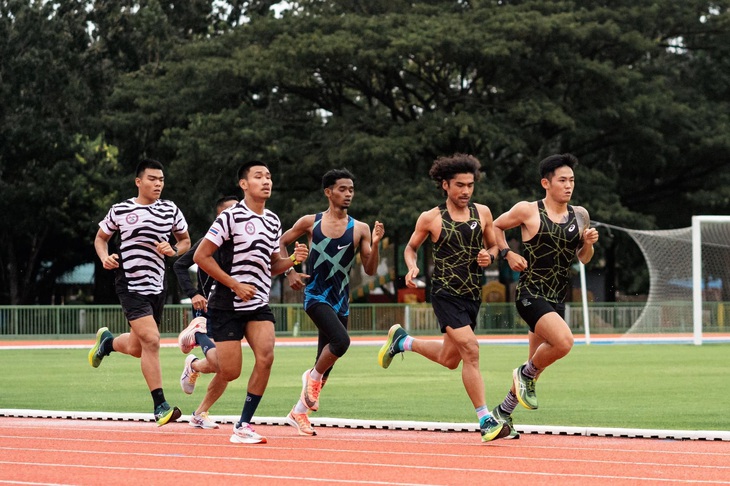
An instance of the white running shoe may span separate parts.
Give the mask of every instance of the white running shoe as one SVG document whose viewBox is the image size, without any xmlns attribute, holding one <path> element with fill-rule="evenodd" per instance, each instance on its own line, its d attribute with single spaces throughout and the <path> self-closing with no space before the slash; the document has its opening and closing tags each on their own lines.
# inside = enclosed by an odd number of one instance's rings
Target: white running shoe
<svg viewBox="0 0 730 486">
<path fill-rule="evenodd" d="M 219 425 L 213 421 L 209 419 L 208 412 L 202 412 L 197 415 L 194 411 L 189 421 L 191 427 L 199 428 L 204 429 L 218 429 Z"/>
<path fill-rule="evenodd" d="M 186 357 L 184 368 L 180 380 L 181 387 L 184 392 L 189 395 L 193 393 L 195 388 L 196 382 L 198 378 L 200 373 L 192 368 L 192 362 L 197 359 L 196 356 L 192 354 Z"/>
<path fill-rule="evenodd" d="M 244 422 L 239 428 L 234 424 L 233 433 L 230 438 L 230 443 L 252 444 L 265 443 L 267 442 L 266 438 L 256 433 L 251 425 Z"/>
<path fill-rule="evenodd" d="M 178 344 L 181 350 L 184 354 L 188 354 L 196 345 L 195 334 L 199 332 L 205 334 L 207 331 L 207 320 L 203 317 L 195 317 L 189 324 L 178 336 Z"/>
</svg>

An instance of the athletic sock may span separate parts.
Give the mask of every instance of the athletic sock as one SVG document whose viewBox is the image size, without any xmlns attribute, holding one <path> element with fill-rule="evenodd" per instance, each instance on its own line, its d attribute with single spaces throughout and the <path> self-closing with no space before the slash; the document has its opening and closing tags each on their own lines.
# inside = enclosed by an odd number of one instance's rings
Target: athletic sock
<svg viewBox="0 0 730 486">
<path fill-rule="evenodd" d="M 401 342 L 401 347 L 402 347 L 401 351 L 412 351 L 412 347 L 414 339 L 413 337 L 409 335 L 404 338 Z"/>
<path fill-rule="evenodd" d="M 515 394 L 510 390 L 506 396 L 504 400 L 499 406 L 502 411 L 507 415 L 511 415 L 518 404 L 518 400 Z"/>
<path fill-rule="evenodd" d="M 308 408 L 300 399 L 295 406 L 293 412 L 297 414 L 307 413 L 309 409 Z"/>
<path fill-rule="evenodd" d="M 239 424 L 238 422 L 239 427 L 241 423 L 250 423 L 251 420 L 261 400 L 262 396 L 251 394 L 253 393 L 247 392 L 246 398 Z"/>
<path fill-rule="evenodd" d="M 483 405 L 475 409 L 478 419 L 480 426 L 484 421 L 485 419 L 491 416 L 490 412 L 487 406 Z"/>
<path fill-rule="evenodd" d="M 523 368 L 522 373 L 527 377 L 531 379 L 535 379 L 535 378 L 539 373 L 541 370 L 535 366 L 532 360 L 529 360 L 525 367 Z"/>
<path fill-rule="evenodd" d="M 151 391 L 152 399 L 153 397 L 154 407 L 155 409 L 160 405 L 166 401 L 165 398 L 164 393 L 162 388 L 158 388 L 156 389 Z"/>
<path fill-rule="evenodd" d="M 323 374 L 318 372 L 315 367 L 310 370 L 310 378 L 314 381 L 322 381 L 323 377 Z"/>
<path fill-rule="evenodd" d="M 199 333 L 195 333 L 195 341 L 201 348 L 203 354 L 207 356 L 208 351 L 213 348 L 215 348 L 215 344 L 213 342 L 206 334 L 197 332 Z"/>
</svg>

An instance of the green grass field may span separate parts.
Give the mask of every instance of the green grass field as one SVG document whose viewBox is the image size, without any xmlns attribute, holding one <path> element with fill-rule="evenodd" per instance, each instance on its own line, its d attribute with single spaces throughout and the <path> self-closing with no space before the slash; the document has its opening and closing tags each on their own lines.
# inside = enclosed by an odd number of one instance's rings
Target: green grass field
<svg viewBox="0 0 730 486">
<path fill-rule="evenodd" d="M 549 367 L 536 386 L 541 408 L 532 412 L 518 407 L 513 416 L 516 424 L 686 430 L 730 430 L 726 385 L 730 372 L 730 344 L 706 344 L 702 346 L 682 345 L 576 345 L 569 356 Z M 383 419 L 475 423 L 475 414 L 461 383 L 460 370 L 450 371 L 411 352 L 395 359 L 387 371 L 377 365 L 376 346 L 353 346 L 339 362 L 321 396 L 321 407 L 316 416 L 379 420 Z M 99 369 L 90 368 L 85 349 L 51 350 L 0 350 L 3 381 L 0 391 L 0 408 L 78 411 L 151 412 L 151 399 L 139 368 L 139 360 L 115 353 L 105 359 Z M 277 417 L 286 415 L 296 401 L 301 389 L 301 373 L 313 363 L 315 347 L 279 347 L 268 389 L 257 412 L 258 416 Z M 526 359 L 527 346 L 485 345 L 481 347 L 481 366 L 486 384 L 488 406 L 493 407 L 504 398 L 511 380 L 511 370 Z M 191 396 L 185 395 L 178 384 L 184 358 L 177 348 L 162 348 L 161 355 L 165 392 L 169 402 L 181 408 L 184 414 L 192 412 L 201 400 L 211 375 L 199 377 L 197 391 Z M 211 411 L 211 415 L 239 415 L 253 356 L 245 347 L 243 377 L 234 382 Z"/>
</svg>

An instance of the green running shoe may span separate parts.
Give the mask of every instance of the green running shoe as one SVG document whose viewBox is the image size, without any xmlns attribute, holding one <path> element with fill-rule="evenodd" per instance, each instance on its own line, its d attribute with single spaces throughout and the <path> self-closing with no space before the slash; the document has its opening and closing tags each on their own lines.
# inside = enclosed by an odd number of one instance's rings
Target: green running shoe
<svg viewBox="0 0 730 486">
<path fill-rule="evenodd" d="M 402 328 L 400 324 L 395 324 L 389 329 L 388 338 L 385 343 L 380 349 L 378 355 L 378 362 L 382 368 L 387 369 L 390 365 L 394 356 L 403 351 L 398 347 L 401 340 L 408 336 L 407 332 Z"/>
<path fill-rule="evenodd" d="M 113 334 L 109 331 L 107 327 L 103 327 L 98 330 L 96 336 L 96 340 L 94 345 L 91 349 L 88 354 L 88 360 L 91 366 L 95 368 L 99 367 L 105 355 L 101 354 L 102 345 L 105 340 L 109 339 L 113 339 Z"/>
<path fill-rule="evenodd" d="M 491 411 L 493 417 L 499 421 L 503 421 L 509 428 L 509 434 L 503 438 L 508 439 L 520 439 L 520 434 L 515 429 L 513 425 L 513 421 L 511 415 L 507 415 L 506 413 L 502 412 L 501 408 L 498 406 Z"/>
<path fill-rule="evenodd" d="M 158 426 L 162 426 L 170 422 L 174 422 L 182 415 L 180 410 L 176 407 L 172 407 L 166 402 L 164 402 L 155 409 L 154 413 L 154 417 L 156 422 Z"/>
<path fill-rule="evenodd" d="M 508 425 L 505 422 L 497 420 L 494 416 L 489 416 L 480 423 L 480 430 L 482 438 L 482 442 L 487 442 L 505 437 L 509 435 L 510 429 Z"/>
<path fill-rule="evenodd" d="M 523 364 L 513 371 L 513 382 L 517 398 L 520 404 L 524 407 L 530 410 L 536 410 L 538 407 L 538 401 L 535 392 L 535 379 L 531 379 L 524 375 L 523 371 L 526 365 Z"/>
</svg>

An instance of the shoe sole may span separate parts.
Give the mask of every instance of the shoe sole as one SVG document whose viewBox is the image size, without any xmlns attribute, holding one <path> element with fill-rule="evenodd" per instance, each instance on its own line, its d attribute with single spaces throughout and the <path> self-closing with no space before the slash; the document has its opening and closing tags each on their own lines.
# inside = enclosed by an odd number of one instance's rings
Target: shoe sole
<svg viewBox="0 0 730 486">
<path fill-rule="evenodd" d="M 209 430 L 218 429 L 220 425 L 216 424 L 213 426 L 207 426 L 204 424 L 198 424 L 191 421 L 190 420 L 189 424 L 192 428 L 196 428 L 200 429 Z"/>
<path fill-rule="evenodd" d="M 297 429 L 299 435 L 304 436 L 309 436 L 307 437 L 315 436 L 318 434 L 313 429 L 311 435 L 303 431 L 302 430 L 299 426 L 295 419 L 291 416 L 291 412 L 286 418 L 288 424 Z"/>
<path fill-rule="evenodd" d="M 177 407 L 173 407 L 170 413 L 160 419 L 156 420 L 158 427 L 160 427 L 169 423 L 174 422 L 182 415 L 181 411 Z"/>
<path fill-rule="evenodd" d="M 389 328 L 388 337 L 385 343 L 380 349 L 378 355 L 378 363 L 382 368 L 387 369 L 390 365 L 392 361 L 393 357 L 389 355 L 389 349 L 393 342 L 393 338 L 397 329 L 403 327 L 399 324 L 395 324 Z"/>
<path fill-rule="evenodd" d="M 242 438 L 233 433 L 229 440 L 231 443 L 246 444 L 263 444 L 267 443 L 266 438 L 262 437 L 260 439 L 256 439 Z"/>
<path fill-rule="evenodd" d="M 183 335 L 195 329 L 199 329 L 198 323 L 198 319 L 201 319 L 201 317 L 195 317 L 189 324 L 178 336 L 178 345 L 180 349 L 183 354 L 187 354 L 191 352 L 195 347 L 195 342 L 190 348 L 182 343 Z M 195 334 L 193 331 L 193 336 Z"/>
<path fill-rule="evenodd" d="M 102 341 L 101 339 L 105 331 L 109 331 L 107 327 L 103 327 L 98 330 L 96 334 L 96 340 L 94 345 L 91 349 L 88 354 L 88 360 L 90 365 L 95 368 L 98 368 L 101 363 L 101 360 L 95 364 L 94 359 L 95 354 L 97 353 Z"/>
<path fill-rule="evenodd" d="M 183 392 L 190 395 L 194 392 L 195 388 L 195 383 L 192 384 L 192 389 L 188 392 L 183 383 L 185 380 L 186 371 L 187 372 L 189 368 L 191 372 L 188 376 L 192 376 L 195 372 L 188 364 L 188 360 L 190 357 L 189 355 L 187 359 L 186 357 L 185 366 L 183 372 L 180 379 L 180 384 Z M 193 359 L 190 360 L 191 364 L 195 358 L 193 355 Z M 196 380 L 197 382 L 197 377 Z"/>
<path fill-rule="evenodd" d="M 503 425 L 499 432 L 494 436 L 493 435 L 490 439 L 489 437 L 482 436 L 482 442 L 488 442 L 496 440 L 505 438 L 506 437 L 510 434 L 510 429 L 508 424 L 504 423 L 503 424 Z"/>
<path fill-rule="evenodd" d="M 317 411 L 319 404 L 319 400 L 316 400 L 311 407 L 308 405 L 308 401 L 306 400 L 307 378 L 311 370 L 306 370 L 302 376 L 302 382 L 303 386 L 302 391 L 300 395 L 300 399 L 304 405 L 308 407 L 311 411 Z"/>
<path fill-rule="evenodd" d="M 537 405 L 534 406 L 525 401 L 522 397 L 520 381 L 519 380 L 518 373 L 520 373 L 520 366 L 513 371 L 513 385 L 515 389 L 515 394 L 518 401 L 523 407 L 529 410 L 534 410 L 539 409 Z"/>
</svg>

